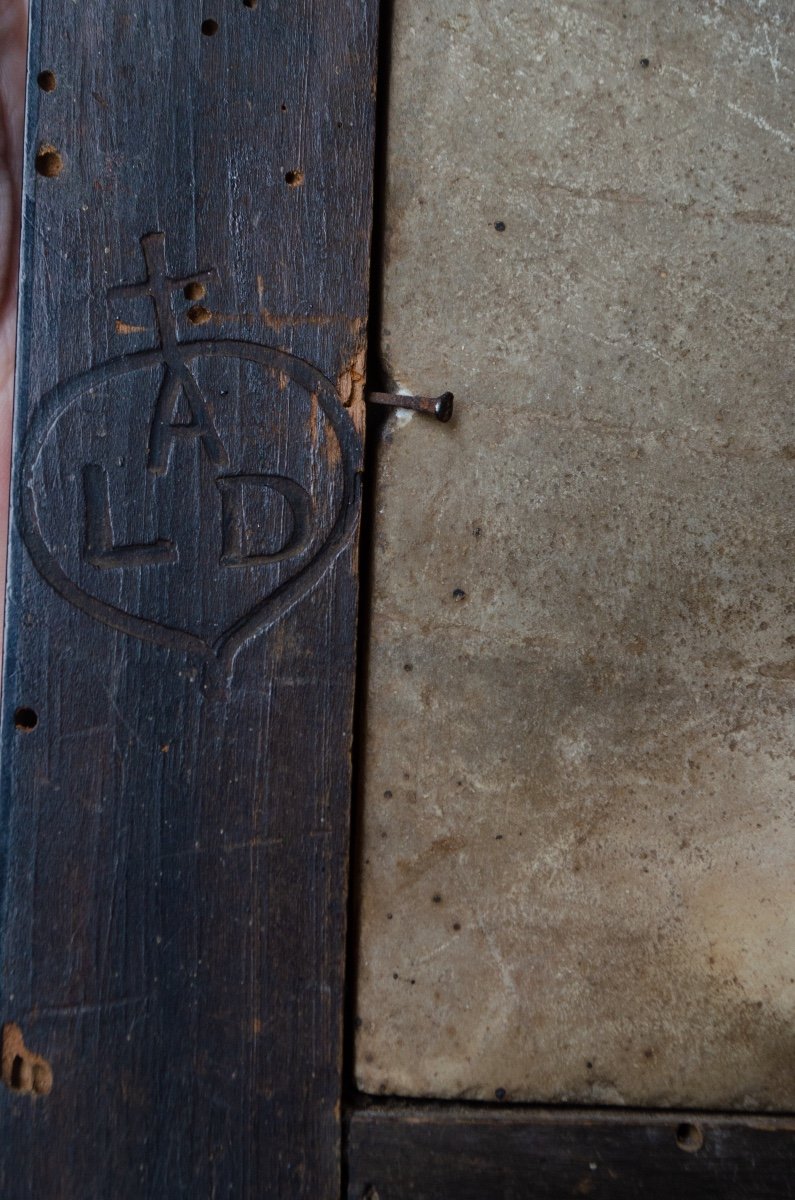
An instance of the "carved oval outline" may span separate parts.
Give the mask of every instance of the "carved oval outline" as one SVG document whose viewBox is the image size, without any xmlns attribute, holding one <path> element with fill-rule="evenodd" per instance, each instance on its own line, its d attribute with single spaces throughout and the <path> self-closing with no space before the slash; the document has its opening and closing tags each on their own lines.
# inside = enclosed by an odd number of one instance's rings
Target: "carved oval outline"
<svg viewBox="0 0 795 1200">
<path fill-rule="evenodd" d="M 112 359 L 56 386 L 44 395 L 34 410 L 25 435 L 19 478 L 18 505 L 22 539 L 39 574 L 54 590 L 75 607 L 113 629 L 172 650 L 198 655 L 213 669 L 218 668 L 227 677 L 231 675 L 235 656 L 246 640 L 272 625 L 317 584 L 348 544 L 355 532 L 362 465 L 362 444 L 356 429 L 333 384 L 309 363 L 286 352 L 257 343 L 233 340 L 200 341 L 181 343 L 178 351 L 186 363 L 197 357 L 218 356 L 254 362 L 286 375 L 316 397 L 334 432 L 340 448 L 343 484 L 338 514 L 330 532 L 314 557 L 295 575 L 286 580 L 226 630 L 211 644 L 188 632 L 131 614 L 83 590 L 63 570 L 44 540 L 36 508 L 33 473 L 47 436 L 56 422 L 73 403 L 91 389 L 125 374 L 162 364 L 163 358 L 161 349 L 146 350 Z"/>
</svg>

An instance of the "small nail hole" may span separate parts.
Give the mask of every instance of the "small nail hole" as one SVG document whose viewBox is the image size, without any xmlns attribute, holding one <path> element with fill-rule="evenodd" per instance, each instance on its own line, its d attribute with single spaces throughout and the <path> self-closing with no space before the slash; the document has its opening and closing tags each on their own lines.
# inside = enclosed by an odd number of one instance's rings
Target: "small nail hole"
<svg viewBox="0 0 795 1200">
<path fill-rule="evenodd" d="M 194 281 L 186 285 L 183 290 L 184 297 L 190 301 L 198 301 L 204 298 L 206 294 L 206 289 L 201 283 Z"/>
<path fill-rule="evenodd" d="M 687 1152 L 694 1153 L 700 1150 L 704 1143 L 704 1136 L 701 1128 L 697 1125 L 686 1123 L 682 1123 L 677 1127 L 676 1134 L 677 1145 L 683 1150 Z"/>
<path fill-rule="evenodd" d="M 305 176 L 301 170 L 290 170 L 285 175 L 285 181 L 289 187 L 296 187 L 302 184 Z"/>
<path fill-rule="evenodd" d="M 195 325 L 201 325 L 205 324 L 211 320 L 211 312 L 205 307 L 201 305 L 194 305 L 188 311 L 187 315 L 190 322 Z"/>
<path fill-rule="evenodd" d="M 32 1071 L 24 1058 L 20 1055 L 16 1055 L 13 1060 L 11 1071 L 10 1086 L 13 1090 L 20 1091 L 30 1091 L 32 1088 Z"/>
<path fill-rule="evenodd" d="M 52 145 L 42 145 L 36 156 L 35 163 L 35 167 L 38 174 L 44 177 L 51 178 L 57 177 L 61 172 L 63 168 L 63 159 L 60 153 Z"/>
<path fill-rule="evenodd" d="M 57 85 L 56 75 L 51 70 L 42 70 L 37 77 L 37 82 L 40 89 L 45 92 L 49 93 L 55 90 Z"/>
<path fill-rule="evenodd" d="M 16 710 L 14 717 L 15 727 L 22 732 L 30 732 L 35 729 L 38 723 L 38 717 L 36 711 L 29 707 L 21 707 Z"/>
<path fill-rule="evenodd" d="M 218 32 L 219 26 L 218 22 L 214 19 L 208 18 L 203 21 L 201 25 L 201 30 L 202 34 L 208 37 L 213 36 Z"/>
</svg>

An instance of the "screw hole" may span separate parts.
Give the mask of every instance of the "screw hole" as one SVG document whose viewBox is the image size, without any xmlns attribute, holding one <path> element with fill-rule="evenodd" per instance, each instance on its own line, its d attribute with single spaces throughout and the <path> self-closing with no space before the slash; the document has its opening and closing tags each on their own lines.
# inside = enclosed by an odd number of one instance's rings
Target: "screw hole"
<svg viewBox="0 0 795 1200">
<path fill-rule="evenodd" d="M 202 34 L 208 37 L 214 36 L 219 31 L 219 25 L 216 20 L 209 18 L 203 21 L 201 25 L 201 30 Z"/>
<path fill-rule="evenodd" d="M 37 153 L 35 161 L 35 167 L 38 174 L 47 178 L 53 178 L 59 176 L 63 168 L 63 159 L 60 153 L 52 145 L 42 145 Z"/>
<path fill-rule="evenodd" d="M 34 730 L 38 723 L 38 715 L 31 707 L 21 707 L 16 710 L 14 717 L 15 728 L 23 732 L 30 732 Z"/>
<path fill-rule="evenodd" d="M 183 290 L 184 297 L 190 301 L 198 301 L 204 298 L 206 294 L 206 289 L 201 283 L 194 281 L 186 285 Z"/>
<path fill-rule="evenodd" d="M 676 1134 L 677 1145 L 683 1150 L 687 1152 L 694 1153 L 700 1150 L 704 1143 L 704 1136 L 701 1128 L 697 1125 L 686 1123 L 682 1123 L 677 1127 Z"/>
<path fill-rule="evenodd" d="M 37 82 L 40 89 L 45 92 L 49 93 L 55 90 L 57 85 L 56 75 L 51 70 L 42 70 L 37 77 Z"/>
<path fill-rule="evenodd" d="M 287 185 L 294 188 L 302 184 L 305 176 L 301 170 L 290 170 L 285 175 L 285 181 Z"/>
<path fill-rule="evenodd" d="M 211 313 L 206 307 L 197 304 L 191 307 L 188 311 L 187 315 L 190 322 L 195 325 L 201 325 L 205 324 L 211 320 Z"/>
</svg>

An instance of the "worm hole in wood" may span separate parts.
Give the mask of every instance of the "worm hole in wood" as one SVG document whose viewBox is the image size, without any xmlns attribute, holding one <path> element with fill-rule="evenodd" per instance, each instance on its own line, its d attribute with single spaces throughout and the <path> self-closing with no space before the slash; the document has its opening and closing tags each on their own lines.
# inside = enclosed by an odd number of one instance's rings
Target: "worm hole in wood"
<svg viewBox="0 0 795 1200">
<path fill-rule="evenodd" d="M 55 73 L 50 70 L 42 70 L 37 77 L 37 82 L 40 89 L 45 92 L 49 93 L 55 90 L 57 85 L 57 79 Z"/>
<path fill-rule="evenodd" d="M 219 26 L 218 22 L 213 19 L 209 18 L 202 21 L 201 30 L 202 34 L 208 37 L 213 36 L 218 32 Z"/>
<path fill-rule="evenodd" d="M 63 169 L 63 158 L 54 146 L 45 144 L 40 147 L 37 153 L 35 161 L 35 169 L 39 175 L 48 178 L 58 177 Z"/>
<path fill-rule="evenodd" d="M 289 187 L 296 187 L 302 184 L 305 176 L 301 170 L 290 170 L 285 175 L 285 181 Z"/>
<path fill-rule="evenodd" d="M 13 1092 L 31 1095 L 47 1095 L 52 1090 L 53 1074 L 50 1064 L 41 1056 L 33 1053 L 26 1047 L 21 1029 L 16 1023 L 10 1022 L 2 1026 L 2 1048 L 0 1053 L 2 1082 Z"/>
<path fill-rule="evenodd" d="M 683 1150 L 692 1153 L 699 1151 L 702 1147 L 704 1143 L 704 1136 L 701 1128 L 697 1125 L 689 1123 L 682 1123 L 677 1127 L 676 1134 L 677 1145 Z"/>
<path fill-rule="evenodd" d="M 15 728 L 23 732 L 30 732 L 35 729 L 38 723 L 38 716 L 34 709 L 24 706 L 17 708 L 14 717 Z"/>
</svg>

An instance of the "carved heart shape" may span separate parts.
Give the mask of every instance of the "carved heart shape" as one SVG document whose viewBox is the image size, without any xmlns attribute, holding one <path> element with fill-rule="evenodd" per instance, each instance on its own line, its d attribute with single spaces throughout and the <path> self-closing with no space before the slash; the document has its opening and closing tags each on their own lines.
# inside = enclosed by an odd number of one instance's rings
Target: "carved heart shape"
<svg viewBox="0 0 795 1200">
<path fill-rule="evenodd" d="M 259 365 L 271 374 L 291 381 L 315 400 L 338 447 L 335 468 L 342 481 L 326 534 L 294 576 L 281 579 L 274 588 L 258 596 L 245 612 L 236 614 L 227 627 L 210 640 L 170 623 L 163 623 L 109 601 L 75 580 L 59 561 L 45 536 L 36 499 L 37 485 L 36 472 L 45 444 L 56 423 L 80 400 L 101 390 L 105 385 L 138 371 L 155 369 L 163 364 L 163 352 L 157 348 L 119 357 L 60 384 L 44 396 L 34 412 L 27 431 L 18 478 L 18 496 L 22 538 L 37 569 L 46 582 L 69 603 L 113 629 L 172 649 L 197 655 L 208 665 L 211 678 L 229 680 L 237 652 L 248 639 L 273 624 L 316 585 L 341 552 L 349 545 L 356 526 L 362 450 L 359 436 L 333 385 L 311 365 L 281 351 L 254 343 L 222 340 L 181 343 L 176 351 L 180 362 L 186 366 L 194 360 L 226 359 Z"/>
</svg>

